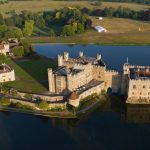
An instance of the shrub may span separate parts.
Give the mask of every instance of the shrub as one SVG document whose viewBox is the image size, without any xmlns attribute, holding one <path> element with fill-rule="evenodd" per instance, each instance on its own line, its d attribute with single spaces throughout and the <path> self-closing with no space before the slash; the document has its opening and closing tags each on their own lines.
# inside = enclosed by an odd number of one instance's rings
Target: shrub
<svg viewBox="0 0 150 150">
<path fill-rule="evenodd" d="M 3 98 L 1 99 L 0 100 L 0 105 L 3 106 L 9 106 L 11 103 L 9 99 Z"/>
<path fill-rule="evenodd" d="M 47 110 L 49 108 L 49 104 L 45 101 L 40 101 L 39 104 L 38 102 L 36 106 L 41 109 Z"/>
<path fill-rule="evenodd" d="M 24 51 L 24 47 L 23 46 L 19 46 L 14 48 L 13 49 L 13 54 L 18 57 L 21 57 L 25 55 Z"/>
</svg>

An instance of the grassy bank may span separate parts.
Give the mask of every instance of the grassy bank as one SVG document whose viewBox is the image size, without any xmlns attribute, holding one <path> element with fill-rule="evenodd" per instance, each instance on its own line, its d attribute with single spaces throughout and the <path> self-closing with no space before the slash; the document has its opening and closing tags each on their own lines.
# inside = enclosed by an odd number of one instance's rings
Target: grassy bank
<svg viewBox="0 0 150 150">
<path fill-rule="evenodd" d="M 4 85 L 18 89 L 18 90 L 31 92 L 40 93 L 48 92 L 48 84 L 47 79 L 48 81 L 47 74 L 47 68 L 55 68 L 57 67 L 57 63 L 54 60 L 50 59 L 40 56 L 37 57 L 26 57 L 21 59 L 15 60 L 13 60 L 9 58 L 7 58 L 1 62 L 4 62 L 11 66 L 15 71 L 16 81 L 12 82 L 4 83 Z"/>
</svg>

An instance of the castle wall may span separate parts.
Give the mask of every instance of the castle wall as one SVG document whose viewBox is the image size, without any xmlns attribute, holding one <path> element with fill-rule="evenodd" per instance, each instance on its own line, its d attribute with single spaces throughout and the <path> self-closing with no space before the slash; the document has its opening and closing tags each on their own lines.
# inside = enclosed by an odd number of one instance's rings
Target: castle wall
<svg viewBox="0 0 150 150">
<path fill-rule="evenodd" d="M 120 74 L 115 74 L 117 75 L 113 75 L 112 78 L 112 84 L 111 89 L 112 87 L 112 93 L 116 93 L 120 92 L 121 88 L 122 75 Z"/>
<path fill-rule="evenodd" d="M 15 74 L 14 70 L 9 71 L 11 72 L 0 73 L 0 82 L 14 81 L 15 79 Z"/>
<path fill-rule="evenodd" d="M 65 92 L 67 89 L 67 81 L 66 76 L 59 76 L 55 75 L 55 89 L 56 93 L 65 93 Z"/>
<path fill-rule="evenodd" d="M 88 89 L 84 91 L 79 94 L 79 98 L 78 98 L 74 100 L 69 99 L 69 104 L 75 107 L 78 107 L 80 103 L 80 99 L 81 100 L 86 97 L 95 93 L 98 94 L 102 93 L 100 92 L 105 89 L 105 85 L 103 81 L 102 83 Z"/>
<path fill-rule="evenodd" d="M 97 66 L 93 66 L 93 79 L 101 81 L 104 81 L 105 79 L 105 72 L 106 68 L 104 67 Z"/>
<path fill-rule="evenodd" d="M 99 83 L 98 85 L 91 88 L 87 90 L 86 90 L 79 95 L 79 98 L 80 100 L 86 97 L 95 93 L 100 94 L 102 90 L 106 89 L 105 88 L 105 84 L 103 81 L 100 85 Z"/>
<path fill-rule="evenodd" d="M 131 80 L 130 78 L 129 82 L 128 97 L 128 98 L 141 99 L 150 99 L 150 80 L 138 79 L 133 79 Z"/>
<path fill-rule="evenodd" d="M 116 86 L 120 86 L 118 85 L 120 80 L 118 75 L 119 73 L 115 71 L 111 70 L 107 70 L 105 73 L 104 79 L 105 83 L 105 87 L 106 89 L 111 88 L 112 88 L 113 81 L 116 85 L 114 86 L 118 87 Z M 112 79 L 116 77 L 118 77 L 119 80 L 115 80 L 115 81 Z"/>
<path fill-rule="evenodd" d="M 84 85 L 91 81 L 93 79 L 92 70 L 93 67 L 89 64 L 87 65 L 86 66 L 82 71 L 76 74 L 72 75 L 68 75 L 67 77 L 68 89 L 72 91 L 79 87 Z"/>
</svg>

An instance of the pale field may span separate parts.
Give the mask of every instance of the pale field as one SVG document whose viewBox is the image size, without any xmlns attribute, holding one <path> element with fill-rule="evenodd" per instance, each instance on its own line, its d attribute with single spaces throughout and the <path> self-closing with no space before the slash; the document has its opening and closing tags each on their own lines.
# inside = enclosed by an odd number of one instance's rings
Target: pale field
<svg viewBox="0 0 150 150">
<path fill-rule="evenodd" d="M 117 18 L 103 18 L 103 20 L 99 20 L 98 17 L 90 17 L 93 23 L 93 27 L 98 25 L 102 26 L 108 30 L 108 33 L 131 33 L 135 32 L 139 33 L 144 32 L 150 32 L 150 22 L 146 22 L 134 20 L 129 19 Z"/>
<path fill-rule="evenodd" d="M 103 2 L 101 6 L 95 6 L 91 5 L 91 2 L 87 1 L 56 1 L 44 0 L 38 1 L 34 0 L 36 1 L 11 1 L 7 4 L 0 5 L 0 12 L 6 16 L 5 13 L 11 11 L 9 10 L 14 10 L 18 13 L 19 13 L 24 10 L 32 11 L 33 12 L 37 12 L 47 10 L 58 8 L 67 7 L 74 7 L 79 6 L 81 7 L 96 8 L 112 7 L 116 8 L 120 6 L 130 8 L 136 10 L 140 10 L 150 8 L 150 6 L 137 4 L 133 3 L 121 3 L 113 2 Z"/>
</svg>

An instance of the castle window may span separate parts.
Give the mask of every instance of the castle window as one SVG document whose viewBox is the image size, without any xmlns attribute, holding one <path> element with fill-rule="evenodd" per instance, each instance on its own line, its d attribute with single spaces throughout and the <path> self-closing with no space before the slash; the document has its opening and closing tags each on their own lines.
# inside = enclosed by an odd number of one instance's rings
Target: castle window
<svg viewBox="0 0 150 150">
<path fill-rule="evenodd" d="M 148 92 L 148 95 L 150 95 L 150 92 Z"/>
<path fill-rule="evenodd" d="M 142 92 L 140 92 L 140 95 L 142 95 Z"/>
<path fill-rule="evenodd" d="M 134 95 L 134 92 L 132 92 L 132 95 Z"/>
<path fill-rule="evenodd" d="M 133 85 L 133 89 L 136 89 L 136 85 Z"/>
<path fill-rule="evenodd" d="M 143 88 L 146 88 L 145 84 L 144 86 L 143 84 Z"/>
</svg>

